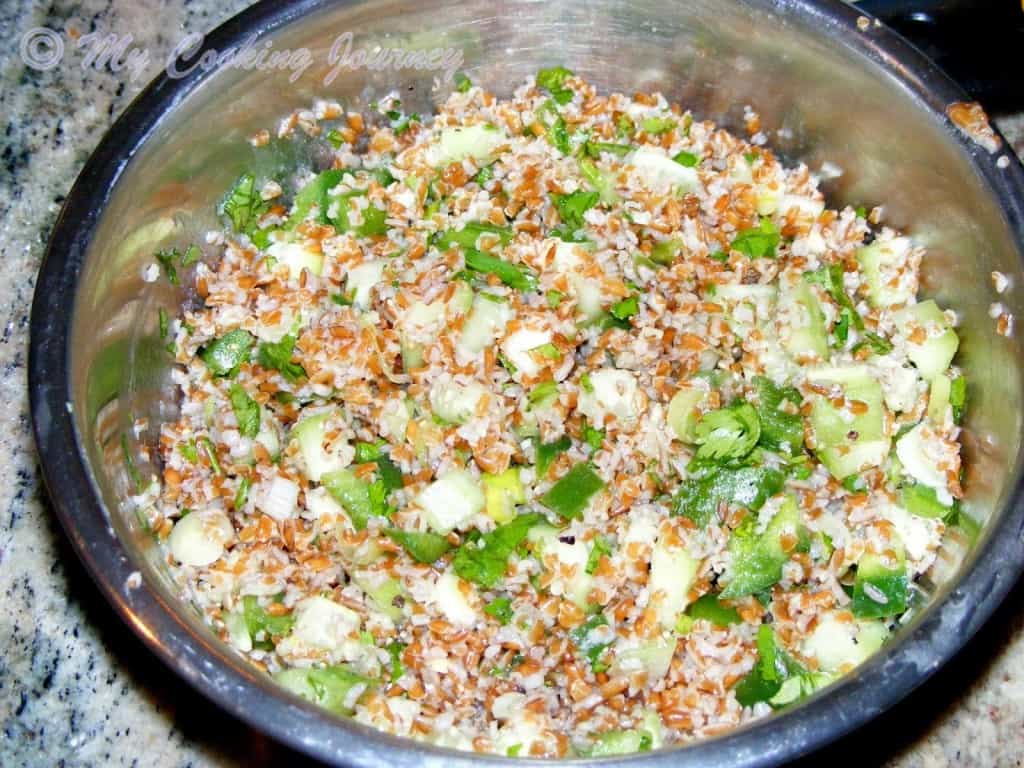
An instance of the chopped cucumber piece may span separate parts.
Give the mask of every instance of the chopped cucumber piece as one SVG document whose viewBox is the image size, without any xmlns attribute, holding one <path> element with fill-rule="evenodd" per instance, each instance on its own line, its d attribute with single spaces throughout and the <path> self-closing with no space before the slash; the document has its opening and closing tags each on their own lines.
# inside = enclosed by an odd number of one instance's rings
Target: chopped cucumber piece
<svg viewBox="0 0 1024 768">
<path fill-rule="evenodd" d="M 906 257 L 911 247 L 911 241 L 905 237 L 896 237 L 884 241 L 880 240 L 857 250 L 856 255 L 868 289 L 868 299 L 872 306 L 883 308 L 906 304 L 914 298 L 916 285 L 902 275 L 901 271 L 906 264 Z"/>
<path fill-rule="evenodd" d="M 794 499 L 787 496 L 782 505 L 761 535 L 756 534 L 757 515 L 748 514 L 734 532 L 729 543 L 730 562 L 727 572 L 727 583 L 721 594 L 722 598 L 733 599 L 761 592 L 773 586 L 781 578 L 783 566 L 795 551 L 806 551 L 809 547 L 809 537 L 801 521 L 799 509 Z"/>
<path fill-rule="evenodd" d="M 520 480 L 518 467 L 512 467 L 499 474 L 484 474 L 483 478 L 485 497 L 485 513 L 499 523 L 507 523 L 516 516 L 516 506 L 526 502 L 526 495 L 525 490 Z"/>
<path fill-rule="evenodd" d="M 802 359 L 810 356 L 823 360 L 828 358 L 828 330 L 825 323 L 825 315 L 817 298 L 806 280 L 802 279 L 794 286 L 784 291 L 780 297 L 780 305 L 785 308 L 787 321 L 780 334 L 784 347 L 793 358 Z"/>
<path fill-rule="evenodd" d="M 346 295 L 351 296 L 353 305 L 364 310 L 370 306 L 373 288 L 382 280 L 384 268 L 386 262 L 382 260 L 370 260 L 350 269 L 347 274 Z"/>
<path fill-rule="evenodd" d="M 446 534 L 465 524 L 485 507 L 485 496 L 475 479 L 467 471 L 455 469 L 448 472 L 440 477 L 418 495 L 417 501 L 424 510 L 428 524 L 437 533 Z"/>
<path fill-rule="evenodd" d="M 401 607 L 396 604 L 396 598 L 402 597 L 406 594 L 401 582 L 397 579 L 380 572 L 366 572 L 354 575 L 353 580 L 370 598 L 378 610 L 394 622 L 400 621 L 404 615 Z"/>
<path fill-rule="evenodd" d="M 898 313 L 893 318 L 907 340 L 907 355 L 916 366 L 924 379 L 931 379 L 947 370 L 958 348 L 959 339 L 940 308 L 932 299 L 908 307 Z M 923 333 L 924 341 L 914 340 Z"/>
<path fill-rule="evenodd" d="M 592 423 L 599 425 L 603 424 L 606 416 L 613 416 L 618 422 L 627 423 L 635 421 L 639 415 L 641 404 L 639 387 L 635 374 L 631 371 L 609 368 L 604 368 L 589 373 L 589 389 L 585 388 L 579 395 L 577 409 Z"/>
<path fill-rule="evenodd" d="M 822 616 L 813 630 L 804 642 L 802 650 L 804 656 L 815 658 L 818 662 L 820 669 L 826 672 L 845 672 L 863 662 L 880 648 L 888 636 L 888 630 L 883 622 L 876 620 L 855 620 L 848 612 L 832 611 Z"/>
<path fill-rule="evenodd" d="M 931 379 L 930 383 L 929 398 L 927 409 L 927 417 L 938 425 L 944 425 L 950 404 L 950 398 L 952 382 L 946 374 L 939 374 Z"/>
<path fill-rule="evenodd" d="M 324 258 L 322 253 L 317 253 L 307 248 L 302 244 L 294 242 L 276 242 L 271 244 L 267 250 L 267 254 L 277 260 L 278 263 L 288 267 L 291 279 L 297 279 L 304 269 L 314 276 L 320 276 L 323 268 Z"/>
<path fill-rule="evenodd" d="M 835 407 L 828 397 L 813 395 L 810 421 L 817 445 L 815 452 L 822 462 L 836 478 L 841 480 L 868 467 L 883 466 L 889 452 L 890 440 L 885 431 L 885 412 L 881 386 L 870 374 L 866 368 L 861 366 L 816 368 L 808 372 L 808 380 L 820 384 L 839 385 L 847 401 L 863 404 L 867 409 L 859 415 L 854 414 L 854 405 L 841 409 Z"/>
<path fill-rule="evenodd" d="M 223 555 L 226 543 L 234 537 L 234 529 L 226 515 L 221 512 L 215 511 L 209 513 L 192 512 L 177 520 L 173 527 L 169 536 L 169 543 L 172 556 L 182 565 L 200 567 L 212 564 Z"/>
<path fill-rule="evenodd" d="M 947 458 L 941 435 L 940 436 L 923 421 L 901 437 L 896 444 L 896 452 L 905 473 L 919 483 L 934 489 L 939 502 L 947 506 L 952 506 L 953 500 L 948 488 L 947 474 L 941 465 Z"/>
<path fill-rule="evenodd" d="M 471 420 L 475 417 L 481 402 L 489 396 L 486 388 L 477 383 L 459 384 L 447 378 L 436 381 L 429 392 L 429 401 L 434 414 L 449 424 L 464 424 Z"/>
<path fill-rule="evenodd" d="M 494 126 L 486 124 L 476 124 L 474 125 L 447 128 L 442 130 L 439 137 L 426 151 L 426 160 L 434 167 L 446 166 L 470 158 L 485 164 L 491 161 L 497 148 L 509 140 L 503 131 Z"/>
<path fill-rule="evenodd" d="M 310 481 L 319 482 L 324 474 L 344 469 L 352 459 L 347 442 L 340 446 L 334 444 L 329 452 L 325 446 L 325 426 L 328 419 L 335 414 L 332 410 L 312 416 L 305 417 L 293 426 L 290 433 L 290 439 L 298 442 L 302 463 L 306 476 Z"/>
<path fill-rule="evenodd" d="M 694 191 L 699 186 L 699 177 L 695 168 L 687 167 L 673 161 L 671 157 L 660 148 L 641 146 L 627 159 L 627 163 L 631 164 L 643 183 L 653 191 L 663 192 L 672 189 L 679 195 Z"/>
<path fill-rule="evenodd" d="M 915 484 L 902 487 L 900 493 L 900 504 L 907 512 L 920 517 L 940 519 L 947 519 L 956 509 L 955 505 L 946 506 L 940 502 L 934 489 L 926 485 L 920 484 Z"/>
<path fill-rule="evenodd" d="M 670 548 L 660 538 L 655 545 L 652 554 L 648 587 L 657 619 L 663 628 L 670 630 L 674 628 L 679 617 L 689 601 L 689 594 L 701 562 L 693 557 L 683 548 Z"/>
<path fill-rule="evenodd" d="M 699 407 L 706 399 L 709 393 L 707 389 L 701 387 L 697 384 L 688 384 L 680 387 L 669 403 L 667 414 L 667 421 L 675 436 L 681 441 L 692 444 L 696 441 L 696 428 L 700 412 Z"/>
<path fill-rule="evenodd" d="M 463 326 L 462 331 L 458 344 L 460 350 L 470 355 L 475 355 L 494 343 L 497 337 L 511 318 L 513 312 L 506 302 L 496 302 L 478 295 L 473 301 L 471 310 Z"/>
<path fill-rule="evenodd" d="M 274 680 L 289 691 L 326 709 L 341 715 L 351 715 L 359 696 L 373 683 L 370 679 L 356 673 L 344 664 L 320 668 L 285 668 L 274 675 Z"/>
<path fill-rule="evenodd" d="M 651 750 L 651 735 L 641 730 L 616 730 L 602 733 L 593 744 L 588 753 L 588 757 L 603 757 L 619 755 L 624 755 Z"/>
</svg>

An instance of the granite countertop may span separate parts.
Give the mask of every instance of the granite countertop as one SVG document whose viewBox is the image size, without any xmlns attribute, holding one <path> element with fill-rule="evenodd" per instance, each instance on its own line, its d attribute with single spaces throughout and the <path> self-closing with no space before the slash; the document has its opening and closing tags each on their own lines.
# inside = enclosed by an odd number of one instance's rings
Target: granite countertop
<svg viewBox="0 0 1024 768">
<path fill-rule="evenodd" d="M 3 299 L 0 339 L 0 421 L 6 426 L 0 441 L 0 591 L 8 604 L 0 616 L 0 766 L 233 766 L 301 762 L 295 755 L 221 713 L 157 661 L 107 606 L 70 548 L 44 495 L 30 432 L 25 369 L 29 311 L 34 283 L 50 228 L 77 173 L 106 129 L 160 66 L 155 63 L 133 83 L 128 73 L 81 68 L 78 53 L 47 72 L 27 69 L 19 53 L 19 41 L 33 28 L 131 33 L 133 46 L 149 49 L 157 62 L 188 32 L 206 32 L 248 4 L 242 0 L 81 0 L 52 3 L 33 2 L 9 3 L 0 8 L 0 37 L 8 42 L 0 54 L 0 105 L 5 123 L 0 149 L 0 295 Z M 1024 612 L 1019 588 L 966 652 L 889 715 L 809 764 L 856 762 L 858 766 L 1024 765 Z M 996 120 L 1021 153 L 1024 148 L 1024 115 Z"/>
</svg>

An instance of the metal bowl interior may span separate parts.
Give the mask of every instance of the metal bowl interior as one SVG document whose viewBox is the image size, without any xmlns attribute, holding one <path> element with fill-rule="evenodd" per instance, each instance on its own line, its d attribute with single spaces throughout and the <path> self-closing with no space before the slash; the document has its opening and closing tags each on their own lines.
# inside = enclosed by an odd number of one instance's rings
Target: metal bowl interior
<svg viewBox="0 0 1024 768">
<path fill-rule="evenodd" d="M 330 50 L 339 34 L 351 32 L 353 47 L 453 48 L 465 59 L 459 69 L 501 96 L 539 68 L 562 62 L 605 89 L 661 91 L 699 114 L 740 130 L 744 104 L 756 109 L 775 149 L 816 169 L 829 160 L 845 172 L 826 186 L 832 204 L 885 204 L 887 224 L 906 229 L 930 248 L 924 268 L 924 293 L 959 311 L 962 346 L 958 361 L 969 375 L 971 400 L 965 432 L 966 510 L 984 526 L 976 543 L 954 535 L 924 585 L 927 603 L 874 660 L 802 704 L 721 737 L 633 759 L 639 764 L 748 766 L 772 764 L 807 752 L 876 716 L 928 677 L 978 629 L 1016 579 L 1024 562 L 1020 495 L 1021 341 L 998 335 L 988 307 L 998 300 L 1017 316 L 1021 311 L 1024 174 L 1014 158 L 1006 165 L 959 133 L 944 116 L 944 108 L 963 94 L 912 49 L 881 26 L 858 27 L 856 10 L 835 2 L 748 0 L 506 2 L 381 1 L 262 3 L 229 22 L 207 39 L 206 46 L 223 52 L 256 33 L 275 50 L 308 48 L 314 64 L 292 83 L 292 71 L 255 71 L 226 67 L 155 81 L 117 123 L 80 176 L 55 227 L 33 306 L 30 359 L 33 418 L 46 481 L 68 536 L 107 597 L 130 625 L 169 666 L 231 713 L 287 743 L 325 760 L 360 765 L 463 765 L 499 762 L 398 739 L 328 715 L 278 689 L 224 646 L 203 624 L 197 611 L 177 597 L 158 548 L 131 511 L 137 473 L 144 479 L 156 471 L 151 449 L 161 421 L 174 414 L 175 398 L 156 324 L 159 306 L 173 312 L 186 297 L 164 281 L 146 284 L 141 275 L 156 249 L 197 240 L 215 224 L 215 204 L 242 170 L 288 170 L 317 161 L 309 144 L 276 142 L 255 150 L 246 139 L 321 96 L 355 109 L 396 88 L 407 108 L 426 114 L 452 88 L 443 71 L 348 69 L 326 86 Z M 1009 276 L 1012 290 L 997 297 L 989 277 L 994 269 Z M 136 438 L 129 425 L 142 416 L 149 424 Z"/>
</svg>

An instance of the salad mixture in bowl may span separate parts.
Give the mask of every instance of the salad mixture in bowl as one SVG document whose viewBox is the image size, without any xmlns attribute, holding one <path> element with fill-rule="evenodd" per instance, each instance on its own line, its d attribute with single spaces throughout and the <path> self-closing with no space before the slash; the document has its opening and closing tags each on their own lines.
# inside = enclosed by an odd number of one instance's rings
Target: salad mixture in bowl
<svg viewBox="0 0 1024 768">
<path fill-rule="evenodd" d="M 393 95 L 362 116 L 325 101 L 284 121 L 280 136 L 301 131 L 326 147 L 331 167 L 279 179 L 243 175 L 221 202 L 225 228 L 202 243 L 156 255 L 166 277 L 192 285 L 194 299 L 179 317 L 160 317 L 180 390 L 180 415 L 161 431 L 162 477 L 138 500 L 183 591 L 226 642 L 297 695 L 388 732 L 467 750 L 518 756 L 608 755 L 647 750 L 725 731 L 810 695 L 873 655 L 922 598 L 917 582 L 937 560 L 946 530 L 970 522 L 958 509 L 964 379 L 951 364 L 958 346 L 954 314 L 917 295 L 922 248 L 878 223 L 879 211 L 829 209 L 808 167 L 785 167 L 767 147 L 755 113 L 747 109 L 745 140 L 652 94 L 606 95 L 561 67 L 542 71 L 505 101 L 464 79 L 434 117 L 407 114 Z"/>
</svg>

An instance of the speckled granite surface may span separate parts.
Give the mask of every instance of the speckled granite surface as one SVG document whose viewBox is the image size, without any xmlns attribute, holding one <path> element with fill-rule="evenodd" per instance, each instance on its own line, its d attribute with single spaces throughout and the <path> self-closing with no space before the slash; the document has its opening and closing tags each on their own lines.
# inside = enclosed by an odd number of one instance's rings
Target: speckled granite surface
<svg viewBox="0 0 1024 768">
<path fill-rule="evenodd" d="M 35 275 L 51 225 L 76 174 L 108 126 L 159 67 L 156 63 L 133 85 L 125 73 L 84 71 L 70 54 L 61 65 L 45 73 L 27 70 L 17 48 L 26 30 L 42 26 L 62 31 L 70 20 L 82 34 L 97 28 L 134 35 L 133 44 L 151 50 L 156 61 L 188 32 L 209 30 L 247 4 L 241 0 L 199 0 L 165 3 L 158 0 L 58 0 L 49 4 L 17 0 L 0 5 L 0 118 L 4 123 L 0 147 L 0 438 L 0 616 L 0 766 L 229 766 L 298 763 L 301 759 L 225 716 L 163 668 L 108 608 L 69 548 L 44 497 L 33 451 L 27 405 L 25 367 L 28 315 Z M 889 716 L 808 764 L 919 766 L 1018 766 L 1024 764 L 1024 615 L 1019 588 L 998 616 L 958 660 Z M 1024 149 L 1024 116 L 1000 121 L 1020 152 Z"/>
</svg>

